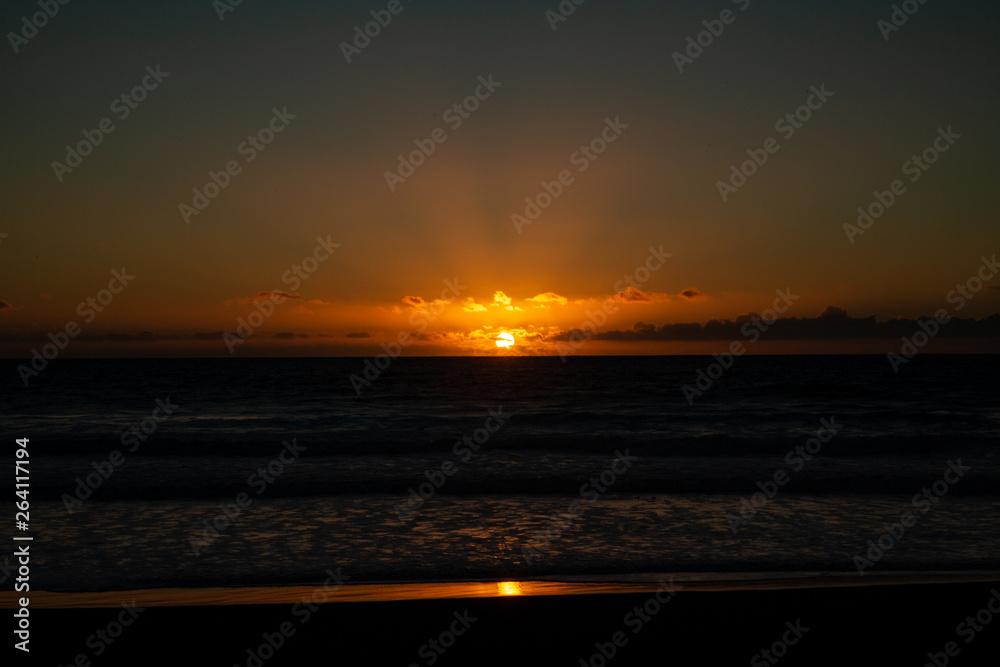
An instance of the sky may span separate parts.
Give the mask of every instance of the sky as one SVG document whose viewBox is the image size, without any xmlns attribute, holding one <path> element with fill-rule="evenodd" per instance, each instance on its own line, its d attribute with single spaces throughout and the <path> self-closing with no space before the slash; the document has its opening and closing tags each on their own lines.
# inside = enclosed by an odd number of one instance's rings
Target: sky
<svg viewBox="0 0 1000 667">
<path fill-rule="evenodd" d="M 928 348 L 940 351 L 1000 351 L 998 179 L 1000 8 L 988 2 L 871 3 L 855 1 L 582 2 L 278 2 L 267 0 L 130 3 L 94 0 L 61 5 L 15 0 L 0 9 L 3 160 L 0 164 L 0 356 L 26 358 L 50 344 L 67 356 L 710 354 L 741 340 L 750 352 L 890 352 L 934 318 L 941 323 Z M 515 343 L 497 346 L 503 332 Z"/>
</svg>

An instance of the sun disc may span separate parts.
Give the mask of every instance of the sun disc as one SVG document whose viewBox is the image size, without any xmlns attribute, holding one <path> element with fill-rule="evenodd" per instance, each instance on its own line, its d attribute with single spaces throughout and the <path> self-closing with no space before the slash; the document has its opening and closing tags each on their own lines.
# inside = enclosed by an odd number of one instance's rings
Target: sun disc
<svg viewBox="0 0 1000 667">
<path fill-rule="evenodd" d="M 512 335 L 505 332 L 500 334 L 499 333 L 496 343 L 497 346 L 507 348 L 511 347 L 514 343 L 514 339 Z"/>
</svg>

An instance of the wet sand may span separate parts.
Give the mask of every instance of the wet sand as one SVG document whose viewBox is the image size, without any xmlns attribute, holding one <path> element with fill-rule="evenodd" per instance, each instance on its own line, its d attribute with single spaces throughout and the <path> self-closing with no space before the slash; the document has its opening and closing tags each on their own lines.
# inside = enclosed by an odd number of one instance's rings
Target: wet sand
<svg viewBox="0 0 1000 667">
<path fill-rule="evenodd" d="M 888 573 L 879 577 L 763 578 L 750 582 L 724 579 L 685 581 L 682 575 L 660 583 L 631 581 L 434 582 L 227 589 L 155 589 L 93 593 L 32 593 L 30 662 L 17 664 L 137 664 L 153 655 L 192 660 L 199 665 L 341 664 L 357 662 L 358 652 L 374 664 L 426 665 L 507 664 L 581 665 L 625 664 L 875 664 L 925 665 L 929 652 L 958 665 L 986 664 L 1000 652 L 1000 612 L 1000 578 L 996 573 Z M 0 602 L 9 608 L 15 598 L 5 591 Z M 957 658 L 944 654 L 949 641 Z"/>
</svg>

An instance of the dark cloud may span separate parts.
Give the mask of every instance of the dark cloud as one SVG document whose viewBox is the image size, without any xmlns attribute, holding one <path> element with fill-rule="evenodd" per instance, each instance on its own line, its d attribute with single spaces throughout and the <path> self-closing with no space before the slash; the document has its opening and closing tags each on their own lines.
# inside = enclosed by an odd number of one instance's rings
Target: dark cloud
<svg viewBox="0 0 1000 667">
<path fill-rule="evenodd" d="M 617 293 L 612 298 L 619 302 L 632 303 L 642 303 L 665 302 L 670 300 L 671 296 L 665 293 L 647 292 L 629 285 L 625 290 Z"/>
<path fill-rule="evenodd" d="M 696 288 L 688 288 L 675 295 L 665 293 L 653 292 L 649 292 L 630 286 L 611 297 L 617 301 L 625 303 L 659 303 L 671 301 L 675 296 L 690 301 L 699 301 L 707 299 L 707 295 Z"/>
<path fill-rule="evenodd" d="M 848 314 L 846 310 L 835 306 L 828 306 L 819 316 L 819 318 L 849 318 Z"/>
<path fill-rule="evenodd" d="M 689 288 L 680 292 L 678 295 L 682 298 L 689 300 L 705 300 L 707 297 L 703 292 L 695 288 Z"/>
<path fill-rule="evenodd" d="M 415 307 L 420 307 L 426 305 L 426 301 L 422 297 L 416 296 L 405 296 L 402 300 L 402 302 L 410 306 Z"/>
<path fill-rule="evenodd" d="M 301 300 L 301 296 L 297 294 L 293 294 L 280 290 L 264 290 L 258 292 L 251 298 L 239 298 L 227 300 L 223 303 L 227 305 L 238 304 L 255 304 L 264 301 L 272 301 L 280 303 L 286 300 Z"/>
<path fill-rule="evenodd" d="M 221 338 L 224 334 L 224 332 L 220 330 L 221 331 L 209 332 L 203 332 L 192 334 L 191 338 L 194 340 L 216 340 Z"/>
<path fill-rule="evenodd" d="M 933 318 L 897 319 L 879 322 L 874 317 L 856 318 L 849 316 L 845 310 L 837 307 L 828 307 L 816 318 L 781 318 L 768 325 L 760 339 L 779 340 L 889 339 L 912 335 L 923 323 Z M 630 342 L 639 341 L 685 341 L 738 340 L 747 337 L 750 332 L 758 329 L 753 322 L 765 323 L 759 315 L 750 312 L 733 320 L 709 320 L 706 324 L 688 323 L 667 324 L 658 327 L 644 322 L 637 322 L 630 330 L 614 330 L 591 333 L 574 329 L 550 335 L 549 339 L 562 341 L 583 338 L 598 340 Z M 1000 314 L 994 314 L 980 320 L 953 318 L 941 327 L 939 336 L 945 338 L 970 337 L 1000 337 Z"/>
<path fill-rule="evenodd" d="M 645 292 L 637 288 L 630 286 L 623 291 L 616 294 L 615 298 L 620 301 L 631 302 L 650 302 L 651 300 L 650 296 Z"/>
<path fill-rule="evenodd" d="M 271 290 L 267 291 L 260 291 L 255 295 L 255 299 L 262 299 L 280 301 L 290 299 L 301 299 L 301 296 L 297 294 L 293 294 L 280 290 Z"/>
<path fill-rule="evenodd" d="M 95 340 L 105 340 L 117 342 L 145 342 L 172 339 L 176 339 L 176 337 L 158 336 L 152 332 L 144 331 L 137 334 L 119 333 L 109 333 L 102 336 L 95 337 Z"/>
<path fill-rule="evenodd" d="M 932 319 L 927 317 L 912 319 L 898 318 L 880 322 L 873 316 L 861 318 L 851 317 L 844 309 L 831 306 L 814 318 L 781 318 L 767 325 L 760 338 L 764 340 L 802 340 L 893 339 L 912 336 L 923 322 L 928 328 Z M 766 323 L 757 313 L 747 313 L 733 319 L 714 319 L 704 323 L 673 323 L 659 326 L 641 321 L 636 322 L 631 329 L 600 331 L 596 332 L 574 329 L 545 334 L 535 333 L 529 337 L 543 341 L 562 341 L 587 339 L 624 342 L 655 341 L 727 341 L 744 339 Z M 188 334 L 159 334 L 148 330 L 136 333 L 112 332 L 97 334 L 81 334 L 74 339 L 83 342 L 143 343 L 162 341 L 219 341 L 224 331 L 200 332 Z M 939 338 L 1000 338 L 1000 312 L 982 319 L 954 318 L 940 326 Z M 30 334 L 0 334 L 0 342 L 44 343 L 48 341 L 45 333 Z M 415 340 L 429 342 L 448 342 L 454 334 L 427 332 L 413 335 Z M 285 340 L 309 339 L 309 334 L 298 332 L 282 332 L 271 335 L 270 339 Z M 369 332 L 350 332 L 345 337 L 353 339 L 373 338 Z M 339 337 L 320 333 L 318 337 Z"/>
</svg>

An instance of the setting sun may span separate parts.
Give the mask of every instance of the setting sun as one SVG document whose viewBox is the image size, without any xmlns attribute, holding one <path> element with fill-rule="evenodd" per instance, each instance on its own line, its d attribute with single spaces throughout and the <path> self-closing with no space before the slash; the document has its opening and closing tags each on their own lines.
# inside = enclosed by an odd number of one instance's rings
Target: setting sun
<svg viewBox="0 0 1000 667">
<path fill-rule="evenodd" d="M 499 347 L 509 348 L 514 345 L 514 340 L 513 336 L 509 333 L 504 332 L 504 333 L 499 334 L 495 344 Z"/>
</svg>

